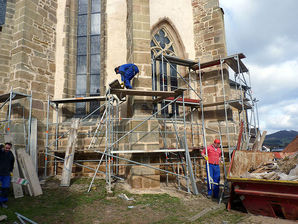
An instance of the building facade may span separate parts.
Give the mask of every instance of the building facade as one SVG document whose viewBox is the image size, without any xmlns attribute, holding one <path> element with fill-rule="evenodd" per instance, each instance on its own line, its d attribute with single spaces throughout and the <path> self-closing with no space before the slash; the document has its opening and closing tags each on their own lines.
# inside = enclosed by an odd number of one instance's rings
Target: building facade
<svg viewBox="0 0 298 224">
<path fill-rule="evenodd" d="M 227 55 L 224 25 L 223 11 L 219 6 L 219 0 L 62 0 L 2 0 L 1 4 L 5 6 L 5 23 L 1 26 L 0 39 L 0 93 L 7 93 L 12 89 L 19 92 L 32 95 L 32 117 L 37 119 L 38 130 L 36 135 L 39 155 L 39 166 L 41 174 L 44 166 L 45 137 L 47 114 L 47 100 L 77 97 L 104 96 L 110 84 L 116 78 L 120 80 L 120 76 L 114 73 L 114 67 L 127 63 L 134 63 L 139 67 L 140 73 L 131 81 L 135 90 L 149 90 L 170 91 L 188 86 L 179 77 L 188 78 L 190 84 L 196 91 L 200 92 L 197 73 L 191 72 L 186 68 L 181 66 L 171 67 L 166 63 L 158 62 L 154 65 L 152 58 L 162 54 L 198 61 L 202 63 L 218 59 Z M 228 74 L 226 70 L 223 82 L 218 68 L 206 70 L 202 78 L 202 90 L 203 102 L 212 103 L 223 101 L 223 83 L 224 83 L 228 98 L 230 88 Z M 121 117 L 140 118 L 150 115 L 154 109 L 152 102 L 152 97 L 134 96 L 129 98 L 121 106 Z M 60 114 L 58 118 L 59 122 L 75 117 L 80 117 L 90 112 L 99 106 L 98 102 L 87 103 L 83 102 L 72 105 L 68 105 L 59 107 Z M 205 109 L 206 125 L 217 127 L 219 121 L 224 120 L 223 105 Z M 148 141 L 140 143 L 137 149 L 143 149 L 147 147 L 160 148 L 160 141 L 153 133 Z M 170 107 L 161 113 L 171 116 L 175 110 L 179 114 L 182 108 Z M 207 143 L 211 143 L 217 135 L 207 131 Z M 48 118 L 52 122 L 57 122 L 56 115 L 51 109 Z M 188 143 L 194 147 L 203 146 L 202 141 L 198 137 L 196 142 Z M 89 140 L 85 137 L 80 142 L 82 148 L 86 147 Z M 148 121 L 147 126 L 159 125 L 157 121 Z M 134 127 L 134 122 L 125 122 L 125 127 Z M 62 148 L 67 144 L 67 138 L 58 145 Z M 187 97 L 198 99 L 196 95 L 189 92 Z M 201 118 L 198 112 L 194 118 L 198 122 Z M 159 184 L 159 180 L 151 183 L 152 187 Z M 237 132 L 237 128 L 231 127 L 231 132 Z M 156 159 L 146 155 L 148 161 Z M 137 160 L 144 160 L 143 156 L 138 156 Z M 233 120 L 232 111 L 228 119 Z M 226 143 L 226 137 L 223 133 L 223 139 Z M 133 186 L 134 180 L 130 177 Z M 156 68 L 153 72 L 153 64 Z M 155 82 L 152 81 L 155 74 Z M 140 184 L 144 188 L 145 183 Z M 81 174 L 85 172 L 82 168 Z"/>
</svg>

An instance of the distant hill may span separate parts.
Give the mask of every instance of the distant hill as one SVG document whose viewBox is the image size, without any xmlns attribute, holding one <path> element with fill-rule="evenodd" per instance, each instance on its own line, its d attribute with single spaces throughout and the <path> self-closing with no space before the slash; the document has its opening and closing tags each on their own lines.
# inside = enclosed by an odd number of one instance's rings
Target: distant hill
<svg viewBox="0 0 298 224">
<path fill-rule="evenodd" d="M 285 148 L 298 134 L 298 132 L 296 131 L 290 130 L 292 131 L 283 130 L 266 136 L 264 143 L 265 146 L 272 148 Z"/>
</svg>

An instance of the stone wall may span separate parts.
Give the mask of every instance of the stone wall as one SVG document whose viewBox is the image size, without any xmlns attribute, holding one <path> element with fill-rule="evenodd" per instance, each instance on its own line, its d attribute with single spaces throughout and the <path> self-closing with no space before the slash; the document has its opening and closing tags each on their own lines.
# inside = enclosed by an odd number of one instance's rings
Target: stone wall
<svg viewBox="0 0 298 224">
<path fill-rule="evenodd" d="M 15 1 L 13 0 L 7 0 L 5 24 L 1 26 L 2 30 L 0 32 L 0 94 L 4 94 L 9 92 L 10 90 L 10 82 L 11 60 L 11 52 L 13 45 L 13 37 L 14 23 L 15 5 Z M 6 114 L 8 108 L 9 107 L 5 106 L 1 109 L 0 114 L 1 120 L 4 120 L 7 114 L 7 112 Z M 4 133 L 6 131 L 5 128 L 1 124 L 0 133 Z M 4 140 L 4 136 L 0 136 L 3 140 L 1 142 L 5 141 Z"/>
<path fill-rule="evenodd" d="M 224 22 L 224 12 L 219 6 L 219 0 L 192 0 L 194 20 L 195 46 L 196 58 L 200 60 L 201 63 L 218 59 L 227 56 Z M 219 102 L 223 102 L 224 100 L 223 84 L 224 83 L 226 101 L 230 99 L 230 93 L 229 76 L 227 67 L 223 66 L 223 82 L 222 81 L 222 76 L 220 66 L 214 66 L 209 68 L 203 69 L 202 82 L 203 87 L 202 90 L 203 103 L 205 104 Z M 225 113 L 223 103 L 222 105 L 206 108 L 204 108 L 205 121 L 206 127 L 213 128 L 218 127 L 218 121 L 225 121 Z M 217 134 L 211 131 L 207 131 L 207 144 L 212 143 L 213 139 L 219 137 Z M 231 139 L 235 139 L 236 136 L 234 124 L 230 122 L 228 125 L 231 132 Z M 233 120 L 233 112 L 229 106 L 227 113 L 228 120 Z M 223 141 L 226 147 L 227 145 L 227 135 L 225 130 L 223 133 Z"/>
<path fill-rule="evenodd" d="M 8 0 L 7 2 L 5 23 L 2 27 L 2 31 L 0 31 L 0 94 L 7 93 L 10 89 L 9 83 L 10 79 L 11 56 L 11 52 L 13 44 L 13 37 L 14 23 L 15 5 L 15 1 L 11 0 Z"/>
<path fill-rule="evenodd" d="M 1 71 L 7 71 L 10 80 L 7 86 L 7 90 L 11 88 L 16 91 L 27 94 L 32 94 L 32 117 L 39 119 L 38 120 L 38 152 L 44 151 L 45 123 L 46 119 L 47 99 L 48 95 L 54 96 L 54 85 L 55 81 L 54 76 L 56 69 L 55 61 L 56 41 L 56 20 L 57 0 L 50 1 L 36 0 L 17 0 L 19 1 L 8 1 L 8 26 L 9 30 L 5 31 L 9 34 L 10 41 L 6 41 L 8 53 L 10 57 L 7 62 L 10 68 L 10 71 L 1 68 Z M 28 103 L 25 106 L 25 113 L 28 113 Z M 41 157 L 39 162 L 43 163 L 43 157 Z"/>
</svg>

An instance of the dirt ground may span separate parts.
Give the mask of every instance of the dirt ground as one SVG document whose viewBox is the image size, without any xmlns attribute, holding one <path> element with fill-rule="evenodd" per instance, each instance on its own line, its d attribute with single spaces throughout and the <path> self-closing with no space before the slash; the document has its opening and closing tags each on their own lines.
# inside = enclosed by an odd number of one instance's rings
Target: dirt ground
<svg viewBox="0 0 298 224">
<path fill-rule="evenodd" d="M 91 179 L 77 179 L 72 182 L 71 186 L 67 188 L 59 186 L 59 180 L 49 180 L 43 186 L 43 195 L 36 197 L 31 197 L 27 196 L 19 199 L 9 198 L 8 209 L 4 209 L 0 208 L 0 215 L 7 215 L 8 219 L 4 223 L 14 223 L 14 221 L 18 221 L 15 212 L 17 212 L 38 223 L 89 223 L 93 224 L 106 223 L 136 223 L 140 224 L 155 223 L 236 223 L 246 224 L 253 223 L 258 224 L 277 223 L 288 224 L 296 222 L 265 217 L 255 216 L 245 213 L 237 211 L 227 211 L 224 202 L 219 205 L 217 201 L 206 198 L 202 193 L 196 196 L 186 192 L 177 189 L 174 185 L 170 186 L 163 185 L 160 190 L 154 190 L 140 191 L 132 189 L 125 183 L 120 183 L 114 186 L 113 193 L 107 193 L 105 189 L 105 184 L 104 180 L 96 180 L 91 192 L 86 193 Z M 213 209 L 197 219 L 198 214 L 207 209 Z"/>
</svg>

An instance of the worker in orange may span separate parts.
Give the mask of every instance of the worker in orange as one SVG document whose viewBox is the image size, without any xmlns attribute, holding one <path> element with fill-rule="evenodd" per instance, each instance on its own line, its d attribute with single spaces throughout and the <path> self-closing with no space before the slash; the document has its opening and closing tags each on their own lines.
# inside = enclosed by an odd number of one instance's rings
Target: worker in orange
<svg viewBox="0 0 298 224">
<path fill-rule="evenodd" d="M 210 181 L 217 184 L 211 184 L 211 189 L 209 183 L 209 178 L 208 178 L 207 179 L 207 183 L 208 193 L 207 197 L 210 198 L 212 197 L 212 193 L 213 191 L 213 196 L 214 198 L 218 198 L 219 194 L 220 171 L 219 163 L 221 162 L 221 158 L 220 141 L 219 139 L 215 139 L 213 144 L 209 145 L 206 151 L 206 149 L 203 150 L 202 155 L 207 162 L 206 167 L 207 173 L 207 177 L 208 177 L 208 172 L 209 172 Z"/>
</svg>

